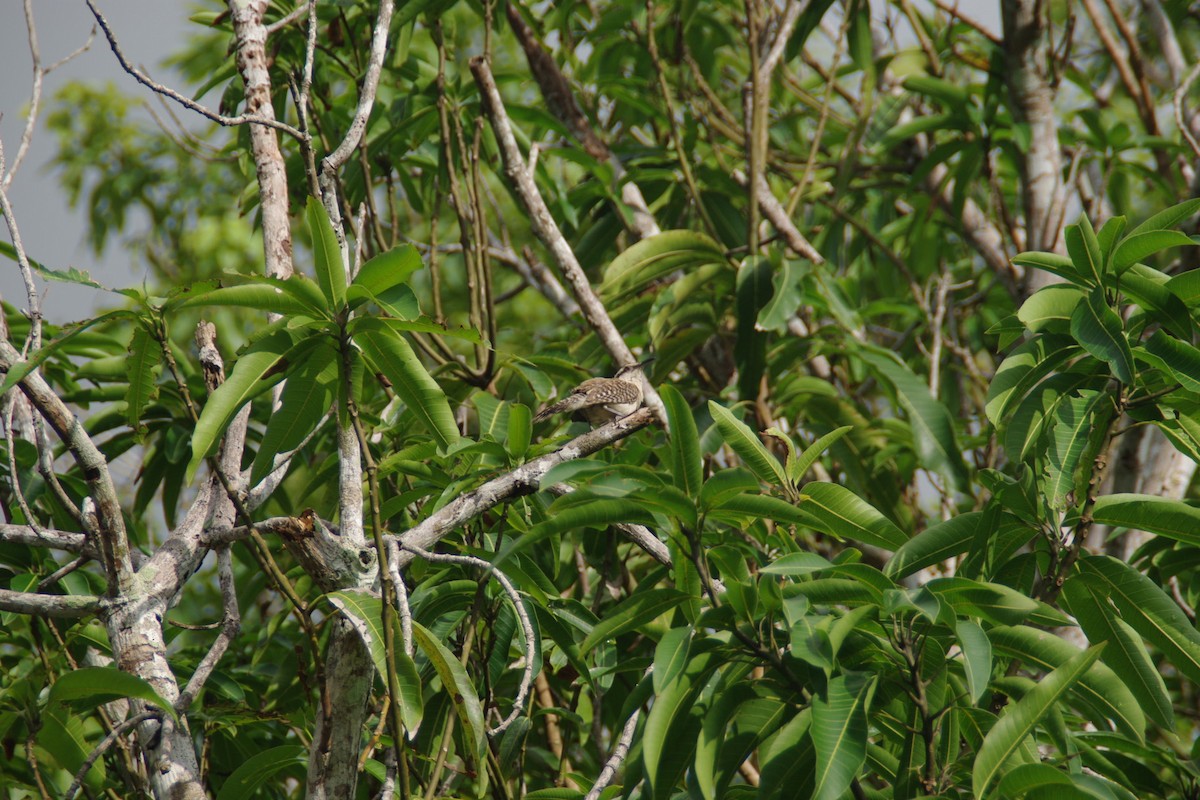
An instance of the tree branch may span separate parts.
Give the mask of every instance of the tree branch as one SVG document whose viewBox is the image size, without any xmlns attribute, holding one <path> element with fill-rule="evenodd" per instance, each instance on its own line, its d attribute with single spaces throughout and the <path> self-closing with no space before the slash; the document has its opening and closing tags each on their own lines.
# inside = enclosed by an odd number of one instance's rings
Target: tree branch
<svg viewBox="0 0 1200 800">
<path fill-rule="evenodd" d="M 22 614 L 63 618 L 80 618 L 97 613 L 101 607 L 101 601 L 99 597 L 79 595 L 49 595 L 0 589 L 0 610 Z"/>
<path fill-rule="evenodd" d="M 501 153 L 506 175 L 528 214 L 533 231 L 554 256 L 573 289 L 584 315 L 602 343 L 619 366 L 634 364 L 638 360 L 632 353 L 593 290 L 576 256 L 557 225 L 539 192 L 519 150 L 511 125 L 489 65 L 486 60 L 478 56 L 470 60 L 470 67 L 480 90 L 483 110 L 492 125 Z M 664 424 L 666 419 L 665 406 L 647 379 L 642 381 L 647 404 Z"/>
<path fill-rule="evenodd" d="M 428 550 L 451 531 L 495 506 L 514 498 L 536 492 L 542 477 L 555 465 L 590 455 L 652 423 L 655 415 L 652 409 L 643 408 L 626 417 L 579 436 L 558 450 L 529 462 L 507 473 L 485 483 L 476 489 L 461 495 L 412 528 L 397 536 L 402 549 L 411 546 Z M 398 566 L 403 568 L 415 558 L 409 550 L 398 555 Z"/>
<path fill-rule="evenodd" d="M 236 126 L 247 124 L 278 129 L 300 140 L 307 139 L 305 134 L 292 126 L 278 121 L 271 115 L 248 114 L 232 117 L 217 113 L 164 85 L 156 82 L 128 61 L 108 22 L 92 0 L 85 0 L 94 17 L 108 40 L 112 51 L 125 71 L 146 87 L 159 94 L 169 97 L 182 105 L 223 126 Z"/>
</svg>

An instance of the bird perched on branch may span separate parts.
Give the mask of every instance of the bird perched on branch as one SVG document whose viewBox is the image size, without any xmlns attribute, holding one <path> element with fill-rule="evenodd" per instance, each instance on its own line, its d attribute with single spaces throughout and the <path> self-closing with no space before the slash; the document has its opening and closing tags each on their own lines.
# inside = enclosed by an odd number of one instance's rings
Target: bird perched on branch
<svg viewBox="0 0 1200 800">
<path fill-rule="evenodd" d="M 585 420 L 594 427 L 619 419 L 636 411 L 643 403 L 643 383 L 645 377 L 642 371 L 653 359 L 652 357 L 640 363 L 621 367 L 612 378 L 593 378 L 584 381 L 562 399 L 541 409 L 532 419 L 536 423 L 557 414 L 572 413 L 576 419 Z"/>
</svg>

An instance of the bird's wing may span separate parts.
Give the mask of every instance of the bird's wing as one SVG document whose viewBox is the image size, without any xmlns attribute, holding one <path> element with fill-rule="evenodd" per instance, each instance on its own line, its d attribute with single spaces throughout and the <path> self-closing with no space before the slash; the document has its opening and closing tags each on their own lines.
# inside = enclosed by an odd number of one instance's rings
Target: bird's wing
<svg viewBox="0 0 1200 800">
<path fill-rule="evenodd" d="M 638 387 L 630 382 L 621 380 L 608 380 L 602 386 L 587 392 L 585 407 L 604 405 L 616 405 L 636 403 L 640 400 L 641 395 Z"/>
</svg>

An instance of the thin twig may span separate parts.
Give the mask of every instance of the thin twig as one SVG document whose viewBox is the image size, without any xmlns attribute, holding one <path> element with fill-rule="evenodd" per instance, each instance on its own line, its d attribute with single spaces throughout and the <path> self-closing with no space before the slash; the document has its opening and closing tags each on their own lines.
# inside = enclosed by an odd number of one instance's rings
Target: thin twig
<svg viewBox="0 0 1200 800">
<path fill-rule="evenodd" d="M 129 62 L 119 44 L 108 22 L 92 0 L 85 0 L 94 17 L 108 40 L 111 49 L 124 70 L 142 84 L 155 92 L 171 98 L 182 105 L 223 126 L 237 126 L 245 124 L 253 124 L 274 128 L 288 134 L 301 141 L 307 140 L 306 134 L 288 124 L 261 116 L 247 114 L 231 117 L 217 113 L 164 85 L 156 82 Z"/>
<path fill-rule="evenodd" d="M 220 632 L 210 648 L 203 658 L 173 706 L 179 714 L 185 713 L 199 693 L 231 643 L 237 636 L 241 629 L 241 620 L 239 611 L 229 546 L 224 546 L 217 549 L 219 583 L 223 600 L 223 616 Z"/>
<path fill-rule="evenodd" d="M 144 722 L 156 719 L 162 719 L 162 711 L 144 711 L 115 725 L 109 733 L 91 752 L 81 765 L 67 791 L 64 795 L 64 800 L 72 800 L 90 770 L 95 763 L 120 737 L 131 729 Z"/>
<path fill-rule="evenodd" d="M 640 716 L 640 708 L 634 710 L 627 721 L 609 759 L 605 764 L 597 778 L 596 782 L 583 800 L 598 800 L 603 791 L 610 784 L 627 755 L 631 746 Z"/>
<path fill-rule="evenodd" d="M 531 226 L 537 236 L 553 254 L 573 290 L 585 317 L 609 353 L 619 365 L 635 364 L 638 360 L 632 353 L 593 290 L 574 252 L 554 220 L 522 158 L 511 124 L 488 63 L 476 56 L 469 64 L 481 93 L 482 107 L 492 126 L 501 154 L 506 175 L 528 213 Z M 648 379 L 642 383 L 647 405 L 652 408 L 660 422 L 666 424 L 665 406 Z"/>
<path fill-rule="evenodd" d="M 396 542 L 396 545 L 428 561 L 435 563 L 448 563 L 472 566 L 491 573 L 509 597 L 525 637 L 526 647 L 523 672 L 516 697 L 513 701 L 513 708 L 508 716 L 488 732 L 489 736 L 496 736 L 508 728 L 522 713 L 533 681 L 537 643 L 537 638 L 526 609 L 517 590 L 508 577 L 488 561 L 477 557 L 433 552 L 414 545 Z"/>
<path fill-rule="evenodd" d="M 461 494 L 417 525 L 399 535 L 400 542 L 405 545 L 414 545 L 423 549 L 431 547 L 451 531 L 493 507 L 510 499 L 537 491 L 541 479 L 549 469 L 557 464 L 587 456 L 649 425 L 656 418 L 652 409 L 644 408 L 628 416 L 581 435 L 554 452 L 528 462 L 507 473 L 489 481 L 472 491 Z M 400 553 L 397 560 L 401 569 L 413 560 L 411 553 Z"/>
<path fill-rule="evenodd" d="M 1184 123 L 1184 104 L 1189 90 L 1200 74 L 1200 62 L 1192 68 L 1174 93 L 1173 100 L 1175 119 L 1180 132 L 1187 142 L 1196 156 L 1200 157 L 1200 144 L 1193 133 L 1190 125 Z"/>
</svg>

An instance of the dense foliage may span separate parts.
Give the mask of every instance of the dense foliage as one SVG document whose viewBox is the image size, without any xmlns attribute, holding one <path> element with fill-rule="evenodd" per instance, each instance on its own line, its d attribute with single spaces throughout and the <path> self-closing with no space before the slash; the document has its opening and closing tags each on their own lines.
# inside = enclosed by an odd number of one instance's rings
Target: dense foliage
<svg viewBox="0 0 1200 800">
<path fill-rule="evenodd" d="M 289 7 L 251 2 L 197 12 L 198 34 L 173 60 L 202 104 L 276 118 L 196 133 L 140 125 L 114 88 L 65 84 L 47 121 L 58 137 L 58 178 L 87 214 L 94 248 L 119 247 L 152 266 L 159 285 L 120 290 L 98 317 L 58 328 L 5 303 L 0 501 L 0 786 L 9 798 L 64 795 L 77 772 L 90 796 L 337 796 L 593 798 L 996 797 L 1197 798 L 1200 509 L 1187 499 L 1200 450 L 1200 273 L 1193 269 L 1199 122 L 1188 106 L 1200 22 L 1184 3 L 1003 0 L 998 31 L 934 2 L 555 3 L 339 1 Z M 593 433 L 568 420 L 532 423 L 535 410 L 588 376 L 611 374 L 630 354 L 653 355 L 649 410 Z M 28 274 L 100 287 L 85 274 L 0 243 Z"/>
</svg>

